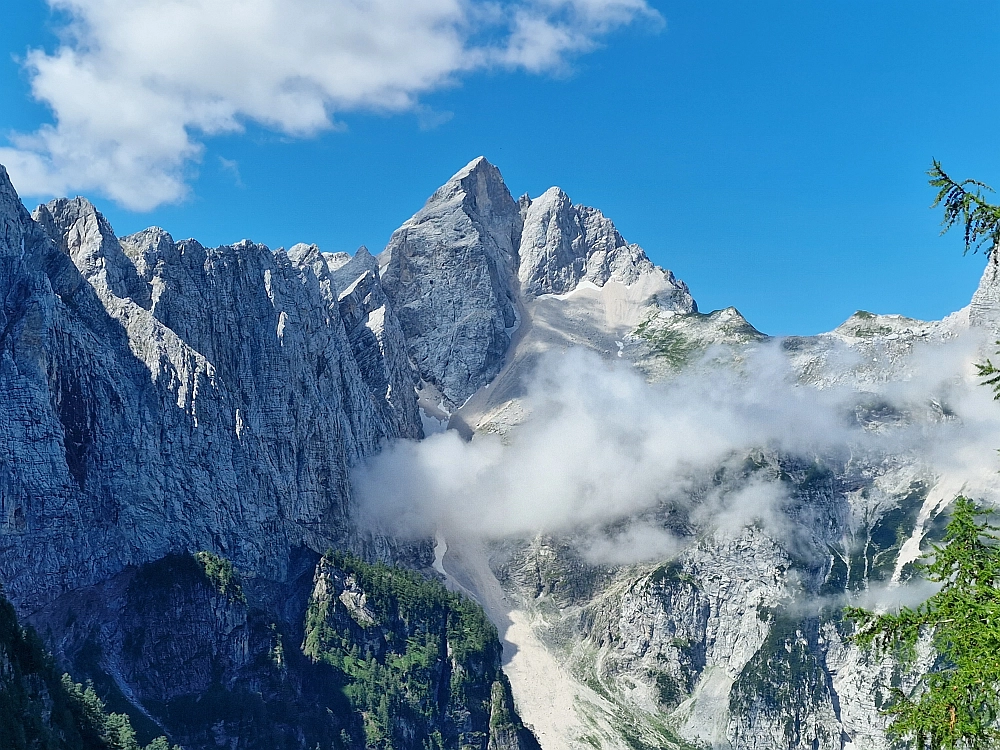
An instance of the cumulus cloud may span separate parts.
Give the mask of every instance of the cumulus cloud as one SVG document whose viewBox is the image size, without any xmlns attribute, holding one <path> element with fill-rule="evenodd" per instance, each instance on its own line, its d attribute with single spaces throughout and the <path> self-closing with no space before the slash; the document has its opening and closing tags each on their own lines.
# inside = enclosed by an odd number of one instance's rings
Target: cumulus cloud
<svg viewBox="0 0 1000 750">
<path fill-rule="evenodd" d="M 437 532 L 456 538 L 498 538 L 546 533 L 574 535 L 589 558 L 613 563 L 671 556 L 682 544 L 664 521 L 664 509 L 683 508 L 684 523 L 733 535 L 749 525 L 763 526 L 795 548 L 808 533 L 808 509 L 798 509 L 795 522 L 789 514 L 789 485 L 767 471 L 727 483 L 713 479 L 721 468 L 737 476 L 749 456 L 767 454 L 870 462 L 871 471 L 904 452 L 920 458 L 930 472 L 963 476 L 974 491 L 988 494 L 996 473 L 1000 411 L 986 389 L 975 386 L 971 366 L 982 342 L 972 335 L 945 346 L 930 346 L 914 355 L 914 371 L 908 382 L 880 384 L 867 394 L 845 387 L 818 388 L 803 384 L 779 344 L 763 345 L 747 355 L 739 367 L 699 366 L 665 383 L 651 385 L 627 364 L 606 361 L 582 349 L 544 356 L 527 388 L 526 405 L 530 418 L 504 438 L 484 434 L 467 443 L 453 430 L 420 442 L 396 442 L 355 472 L 354 481 L 363 516 L 373 525 L 399 536 L 427 537 Z M 856 416 L 872 398 L 909 418 L 879 429 L 866 429 Z"/>
<path fill-rule="evenodd" d="M 334 127 L 336 113 L 357 110 L 393 112 L 419 109 L 419 95 L 453 83 L 462 73 L 483 68 L 518 68 L 538 73 L 563 67 L 569 55 L 589 50 L 609 31 L 643 17 L 657 23 L 660 16 L 641 0 L 303 0 L 47 0 L 70 19 L 56 51 L 31 50 L 24 61 L 35 98 L 51 107 L 55 122 L 29 134 L 12 134 L 10 147 L 0 148 L 0 156 L 21 192 L 35 195 L 97 190 L 130 209 L 143 210 L 184 197 L 191 167 L 202 156 L 205 136 L 238 132 L 250 121 L 296 138 Z"/>
</svg>

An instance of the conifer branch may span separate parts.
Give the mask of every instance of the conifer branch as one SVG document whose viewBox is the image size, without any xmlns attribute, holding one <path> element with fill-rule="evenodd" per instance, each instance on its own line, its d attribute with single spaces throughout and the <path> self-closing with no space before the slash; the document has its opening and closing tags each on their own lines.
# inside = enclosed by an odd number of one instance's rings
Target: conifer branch
<svg viewBox="0 0 1000 750">
<path fill-rule="evenodd" d="M 994 192 L 992 188 L 984 183 L 970 179 L 958 182 L 951 178 L 943 169 L 940 162 L 934 158 L 931 169 L 927 172 L 931 186 L 939 189 L 932 208 L 943 205 L 944 211 L 942 235 L 958 223 L 963 226 L 965 254 L 971 249 L 976 253 L 984 243 L 990 243 L 988 254 L 996 250 L 1000 244 L 1000 206 L 989 203 L 984 199 L 984 192 Z"/>
</svg>

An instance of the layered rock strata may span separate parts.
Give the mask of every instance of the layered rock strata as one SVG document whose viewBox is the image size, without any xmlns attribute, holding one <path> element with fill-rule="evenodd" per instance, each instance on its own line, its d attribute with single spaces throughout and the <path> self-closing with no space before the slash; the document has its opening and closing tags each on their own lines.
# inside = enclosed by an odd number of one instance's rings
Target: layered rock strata
<svg viewBox="0 0 1000 750">
<path fill-rule="evenodd" d="M 177 242 L 155 227 L 119 240 L 105 219 L 84 199 L 53 201 L 28 217 L 5 174 L 0 172 L 0 289 L 3 293 L 0 346 L 0 574 L 17 605 L 29 609 L 63 591 L 96 582 L 126 567 L 184 549 L 209 549 L 232 558 L 249 572 L 280 578 L 289 549 L 303 543 L 316 549 L 359 544 L 350 521 L 349 467 L 389 438 L 420 435 L 411 375 L 398 350 L 401 335 L 370 272 L 344 295 L 318 250 L 275 251 L 249 242 L 209 249 L 192 240 Z"/>
</svg>

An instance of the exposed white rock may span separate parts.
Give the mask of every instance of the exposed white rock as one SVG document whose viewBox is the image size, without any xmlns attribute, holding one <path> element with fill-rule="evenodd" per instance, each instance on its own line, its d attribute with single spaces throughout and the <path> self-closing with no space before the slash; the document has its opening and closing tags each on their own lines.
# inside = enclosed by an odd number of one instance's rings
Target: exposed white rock
<svg viewBox="0 0 1000 750">
<path fill-rule="evenodd" d="M 450 407 L 459 406 L 497 374 L 502 366 L 510 341 L 509 331 L 518 323 L 516 278 L 517 249 L 522 223 L 520 213 L 497 168 L 481 157 L 466 166 L 434 193 L 422 210 L 394 232 L 384 252 L 381 281 L 401 323 L 411 357 L 422 378 L 436 386 Z"/>
<path fill-rule="evenodd" d="M 584 745 L 612 750 L 629 750 L 634 747 L 631 736 L 658 746 L 664 737 L 650 726 L 637 725 L 631 716 L 624 725 L 619 708 L 595 688 L 591 675 L 581 676 L 572 669 L 572 662 L 548 647 L 542 636 L 550 621 L 538 612 L 519 606 L 517 593 L 504 591 L 489 565 L 487 551 L 475 544 L 464 544 L 458 547 L 445 547 L 441 560 L 441 569 L 450 587 L 464 592 L 480 603 L 497 626 L 504 649 L 503 667 L 511 683 L 519 713 L 535 734 L 544 750 L 574 750 Z"/>
<path fill-rule="evenodd" d="M 533 201 L 522 201 L 523 227 L 519 249 L 518 277 L 523 291 L 530 296 L 550 294 L 561 295 L 571 292 L 587 282 L 596 290 L 613 281 L 624 287 L 630 287 L 646 277 L 656 277 L 659 289 L 653 290 L 647 281 L 643 302 L 658 291 L 662 308 L 691 313 L 697 309 L 685 285 L 675 279 L 671 272 L 656 268 L 640 246 L 626 242 L 609 219 L 596 209 L 580 205 L 573 205 L 566 193 L 554 186 Z"/>
<path fill-rule="evenodd" d="M 558 334 L 573 334 L 565 325 L 551 326 L 548 315 L 584 317 L 587 330 L 580 338 L 590 346 L 607 337 L 617 341 L 647 316 L 660 311 L 691 313 L 698 309 L 686 286 L 669 271 L 654 266 L 640 246 L 627 243 L 609 220 L 597 209 L 572 204 L 564 192 L 554 187 L 533 202 L 525 196 L 516 204 L 496 168 L 480 156 L 431 196 L 424 208 L 395 232 L 380 260 L 382 282 L 400 320 L 415 365 L 424 381 L 434 386 L 450 412 L 464 405 L 474 393 L 493 380 L 512 356 L 534 347 L 529 329 L 555 329 Z"/>
<path fill-rule="evenodd" d="M 971 325 L 997 330 L 1000 325 L 1000 252 L 992 251 L 988 254 L 986 267 L 978 287 L 969 306 L 969 321 Z"/>
</svg>

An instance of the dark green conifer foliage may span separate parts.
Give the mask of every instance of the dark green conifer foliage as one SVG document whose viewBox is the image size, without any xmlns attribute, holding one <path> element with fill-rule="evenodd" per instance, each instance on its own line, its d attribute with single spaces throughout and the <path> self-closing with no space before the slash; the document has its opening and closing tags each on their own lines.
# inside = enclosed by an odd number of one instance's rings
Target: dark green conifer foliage
<svg viewBox="0 0 1000 750">
<path fill-rule="evenodd" d="M 983 197 L 983 191 L 994 192 L 988 185 L 971 179 L 958 183 L 945 173 L 939 161 L 933 160 L 932 167 L 928 172 L 930 185 L 939 189 L 932 208 L 944 204 L 943 233 L 959 222 L 964 230 L 965 252 L 972 248 L 975 253 L 986 242 L 991 243 L 989 253 L 996 252 L 1000 246 L 1000 205 L 989 204 Z M 985 363 L 976 364 L 978 375 L 984 379 L 983 384 L 992 387 L 995 400 L 1000 400 L 1000 370 L 988 358 Z"/>
<path fill-rule="evenodd" d="M 971 179 L 957 182 L 945 173 L 940 163 L 935 159 L 928 173 L 930 185 L 939 189 L 932 208 L 943 205 L 944 213 L 942 234 L 958 223 L 963 226 L 966 253 L 971 249 L 976 253 L 984 243 L 990 243 L 988 252 L 994 251 L 1000 243 L 1000 206 L 988 203 L 983 196 L 984 191 L 994 192 L 988 185 Z"/>
<path fill-rule="evenodd" d="M 228 595 L 237 601 L 246 602 L 240 577 L 231 561 L 208 551 L 201 551 L 192 555 L 203 569 L 206 577 L 216 588 L 221 594 Z"/>
<path fill-rule="evenodd" d="M 930 671 L 906 694 L 898 687 L 886 712 L 893 717 L 889 727 L 889 735 L 909 742 L 919 750 L 985 750 L 1000 746 L 1000 538 L 994 533 L 1000 529 L 982 518 L 989 513 L 965 497 L 957 497 L 943 541 L 917 567 L 927 579 L 941 584 L 941 590 L 915 609 L 903 607 L 898 613 L 877 614 L 854 606 L 846 608 L 845 615 L 856 623 L 855 639 L 858 644 L 894 654 L 905 664 L 913 661 L 918 640 L 927 635 L 937 657 Z M 932 207 L 944 205 L 943 233 L 959 223 L 963 226 L 966 253 L 989 243 L 988 253 L 1000 252 L 1000 206 L 987 203 L 982 194 L 993 191 L 989 186 L 974 180 L 954 181 L 934 159 L 928 181 L 939 190 Z M 976 366 L 979 374 L 1000 400 L 1000 371 L 990 360 Z"/>
<path fill-rule="evenodd" d="M 845 615 L 857 623 L 856 642 L 882 653 L 892 652 L 904 663 L 913 663 L 918 640 L 927 633 L 938 656 L 934 666 L 907 694 L 897 687 L 887 713 L 893 717 L 889 730 L 893 737 L 909 741 L 918 750 L 984 750 L 995 747 L 1000 739 L 997 723 L 1000 713 L 1000 551 L 997 527 L 978 519 L 985 513 L 966 497 L 958 497 L 943 540 L 919 567 L 927 579 L 943 584 L 941 590 L 917 608 L 903 608 L 897 613 L 876 614 L 860 608 L 848 607 Z"/>
<path fill-rule="evenodd" d="M 1000 370 L 994 365 L 990 359 L 987 359 L 985 363 L 974 363 L 979 377 L 983 378 L 982 384 L 990 387 L 994 392 L 994 400 L 1000 400 Z M 996 344 L 1000 345 L 999 340 Z"/>
<path fill-rule="evenodd" d="M 60 675 L 51 656 L 47 653 L 34 630 L 20 627 L 13 605 L 0 594 L 0 747 L 4 750 L 142 750 L 136 741 L 135 734 L 127 715 L 106 712 L 104 705 L 91 686 L 74 683 L 67 674 Z M 158 738 L 144 750 L 171 750 L 165 738 Z"/>
<path fill-rule="evenodd" d="M 487 750 L 491 745 L 489 731 L 501 726 L 520 737 L 521 747 L 538 748 L 533 737 L 507 705 L 512 702 L 509 685 L 500 668 L 501 647 L 495 627 L 476 603 L 415 572 L 382 564 L 369 564 L 350 554 L 328 553 L 318 568 L 325 575 L 341 574 L 352 578 L 365 594 L 368 613 L 355 621 L 338 597 L 313 598 L 308 607 L 302 648 L 307 657 L 333 668 L 353 708 L 363 716 L 363 736 L 354 739 L 353 746 L 377 750 L 440 750 L 454 748 Z"/>
</svg>

